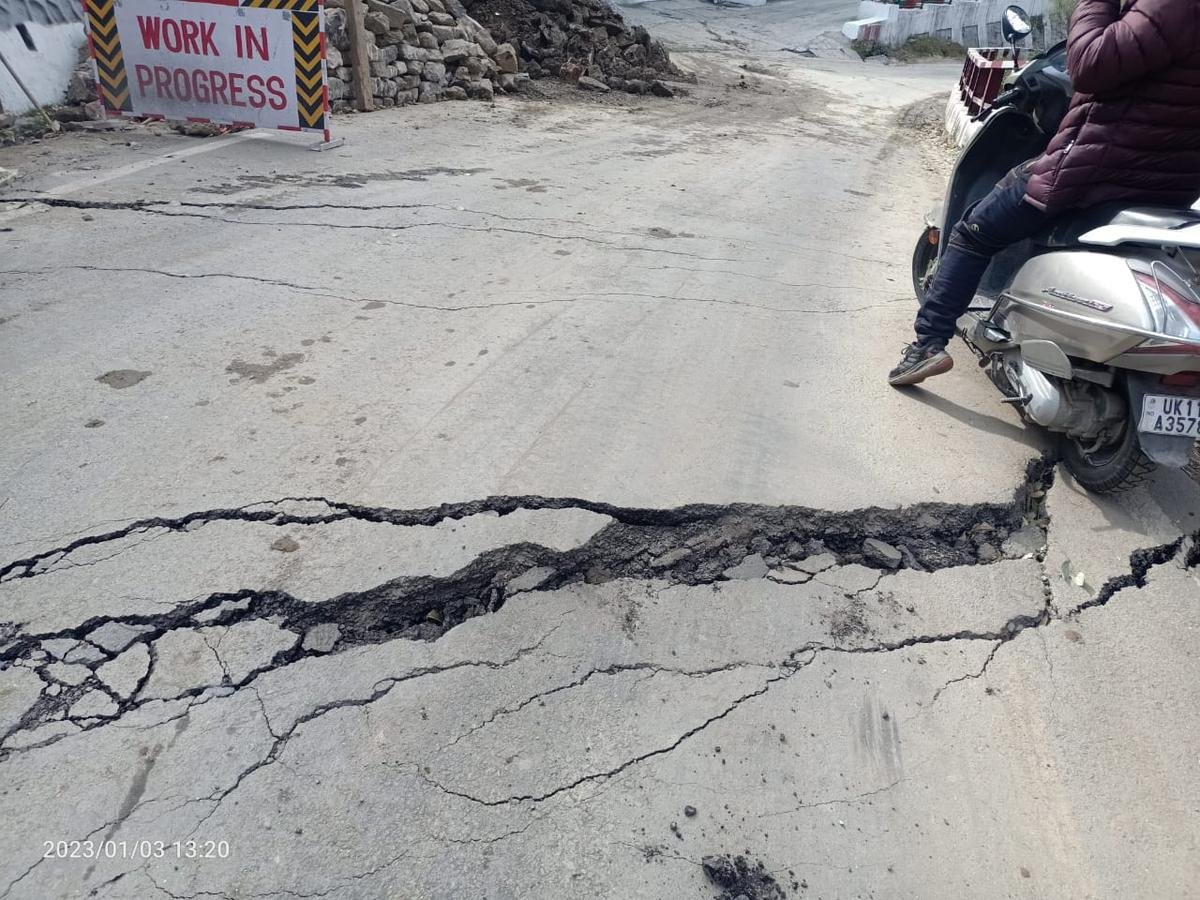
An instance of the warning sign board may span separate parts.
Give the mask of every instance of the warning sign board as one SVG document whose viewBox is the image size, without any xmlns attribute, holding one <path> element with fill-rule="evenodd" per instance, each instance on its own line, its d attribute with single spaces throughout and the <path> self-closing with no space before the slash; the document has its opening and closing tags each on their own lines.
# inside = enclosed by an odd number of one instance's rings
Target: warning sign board
<svg viewBox="0 0 1200 900">
<path fill-rule="evenodd" d="M 328 132 L 328 96 L 326 80 L 323 0 L 83 0 L 86 26 L 95 67 L 100 101 L 108 114 L 230 124 L 304 131 Z"/>
</svg>

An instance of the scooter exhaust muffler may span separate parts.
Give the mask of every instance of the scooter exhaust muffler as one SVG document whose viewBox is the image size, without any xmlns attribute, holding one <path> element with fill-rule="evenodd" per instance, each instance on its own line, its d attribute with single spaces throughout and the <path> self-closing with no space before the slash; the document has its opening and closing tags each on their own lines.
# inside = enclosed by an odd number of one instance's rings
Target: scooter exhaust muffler
<svg viewBox="0 0 1200 900">
<path fill-rule="evenodd" d="M 1017 356 L 1005 361 L 1004 370 L 1012 386 L 1019 396 L 1019 404 L 1029 419 L 1050 430 L 1081 439 L 1093 438 L 1106 428 L 1123 422 L 1126 416 L 1126 403 L 1120 394 L 1097 385 L 1053 380 Z"/>
</svg>

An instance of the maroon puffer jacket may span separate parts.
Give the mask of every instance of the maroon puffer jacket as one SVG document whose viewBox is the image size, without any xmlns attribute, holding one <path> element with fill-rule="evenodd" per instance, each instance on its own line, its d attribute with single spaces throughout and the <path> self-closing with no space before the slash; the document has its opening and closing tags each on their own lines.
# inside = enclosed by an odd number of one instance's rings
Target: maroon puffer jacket
<svg viewBox="0 0 1200 900">
<path fill-rule="evenodd" d="M 1122 11 L 1117 0 L 1080 0 L 1068 33 L 1068 67 L 1076 92 L 1066 116 L 1044 155 L 1034 163 L 1026 199 L 1049 213 L 1119 200 L 1170 206 L 1190 206 L 1200 195 L 1200 0 L 1134 0 Z"/>
</svg>

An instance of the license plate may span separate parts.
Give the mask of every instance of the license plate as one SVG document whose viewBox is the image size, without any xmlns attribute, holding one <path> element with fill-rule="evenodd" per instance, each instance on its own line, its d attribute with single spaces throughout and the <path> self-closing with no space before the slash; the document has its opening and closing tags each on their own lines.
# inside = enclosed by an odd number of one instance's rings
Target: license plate
<svg viewBox="0 0 1200 900">
<path fill-rule="evenodd" d="M 1200 437 L 1200 398 L 1150 394 L 1145 396 L 1139 430 L 1143 432 L 1186 437 Z"/>
</svg>

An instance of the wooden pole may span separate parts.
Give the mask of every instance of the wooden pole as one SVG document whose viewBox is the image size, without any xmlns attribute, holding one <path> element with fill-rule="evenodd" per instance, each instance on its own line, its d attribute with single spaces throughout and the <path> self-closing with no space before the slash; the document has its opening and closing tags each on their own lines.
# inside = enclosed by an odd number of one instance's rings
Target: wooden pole
<svg viewBox="0 0 1200 900">
<path fill-rule="evenodd" d="M 350 43 L 351 68 L 357 107 L 361 111 L 370 111 L 374 108 L 373 99 L 372 80 L 370 74 L 366 35 L 364 25 L 364 12 L 362 0 L 345 0 L 345 9 L 347 16 L 347 27 Z"/>
<path fill-rule="evenodd" d="M 0 52 L 0 61 L 3 65 L 19 88 L 25 95 L 45 121 L 49 129 L 53 132 L 58 132 L 61 127 L 57 121 L 51 119 L 46 111 L 20 77 L 14 68 Z"/>
</svg>

